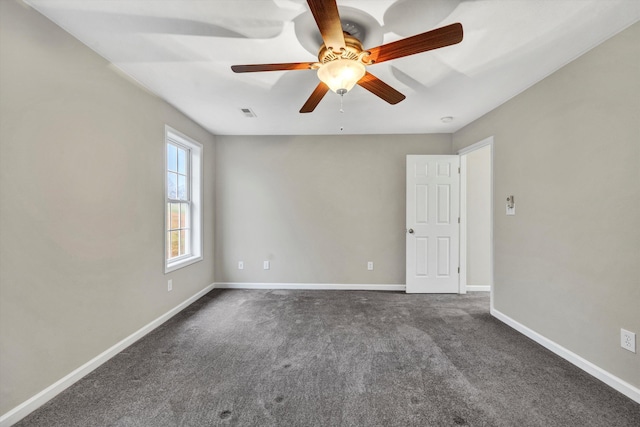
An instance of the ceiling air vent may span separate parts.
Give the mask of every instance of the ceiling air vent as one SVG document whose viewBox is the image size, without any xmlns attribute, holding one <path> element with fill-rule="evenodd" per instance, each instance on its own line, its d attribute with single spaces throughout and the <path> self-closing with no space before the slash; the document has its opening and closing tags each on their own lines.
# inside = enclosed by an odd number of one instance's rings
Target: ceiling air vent
<svg viewBox="0 0 640 427">
<path fill-rule="evenodd" d="M 256 114 L 249 108 L 240 108 L 241 112 L 246 116 L 244 117 L 251 118 L 256 117 Z"/>
</svg>

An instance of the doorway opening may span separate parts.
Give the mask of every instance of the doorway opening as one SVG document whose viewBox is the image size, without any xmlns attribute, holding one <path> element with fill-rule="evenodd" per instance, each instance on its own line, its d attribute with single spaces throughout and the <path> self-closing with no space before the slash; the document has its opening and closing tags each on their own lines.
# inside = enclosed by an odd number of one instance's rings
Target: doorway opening
<svg viewBox="0 0 640 427">
<path fill-rule="evenodd" d="M 461 163 L 460 188 L 461 211 L 460 234 L 460 293 L 465 293 L 471 291 L 486 291 L 491 292 L 491 306 L 493 304 L 494 261 L 493 234 L 493 136 L 458 151 Z"/>
</svg>

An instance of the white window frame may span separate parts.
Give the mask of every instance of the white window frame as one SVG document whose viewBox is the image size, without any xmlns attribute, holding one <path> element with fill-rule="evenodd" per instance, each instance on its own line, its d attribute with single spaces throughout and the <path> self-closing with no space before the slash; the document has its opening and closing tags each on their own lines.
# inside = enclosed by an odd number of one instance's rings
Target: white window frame
<svg viewBox="0 0 640 427">
<path fill-rule="evenodd" d="M 163 254 L 165 270 L 165 274 L 187 266 L 203 259 L 203 214 L 202 210 L 203 190 L 203 145 L 165 124 L 165 140 L 163 145 L 164 157 L 164 204 L 163 209 L 164 213 L 163 232 L 164 250 Z M 190 237 L 189 241 L 190 249 L 190 254 L 169 260 L 167 256 L 169 243 L 167 237 L 169 217 L 168 210 L 169 199 L 168 194 L 168 170 L 167 147 L 168 143 L 187 149 L 189 154 L 188 162 L 188 190 L 190 194 L 190 207 L 189 211 Z"/>
</svg>

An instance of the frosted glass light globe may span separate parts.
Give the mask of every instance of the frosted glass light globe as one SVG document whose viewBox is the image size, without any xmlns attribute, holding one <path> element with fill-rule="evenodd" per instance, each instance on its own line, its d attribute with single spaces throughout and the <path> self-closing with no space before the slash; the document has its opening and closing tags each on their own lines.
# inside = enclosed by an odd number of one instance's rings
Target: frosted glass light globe
<svg viewBox="0 0 640 427">
<path fill-rule="evenodd" d="M 338 59 L 324 64 L 317 71 L 318 78 L 328 86 L 333 91 L 337 93 L 345 93 L 352 89 L 355 84 L 366 74 L 365 66 L 360 62 L 349 59 Z"/>
</svg>

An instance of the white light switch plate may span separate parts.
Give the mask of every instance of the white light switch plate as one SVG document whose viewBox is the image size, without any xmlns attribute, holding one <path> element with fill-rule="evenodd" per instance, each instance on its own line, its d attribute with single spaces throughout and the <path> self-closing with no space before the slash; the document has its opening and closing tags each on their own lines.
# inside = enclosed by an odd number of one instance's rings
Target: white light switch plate
<svg viewBox="0 0 640 427">
<path fill-rule="evenodd" d="M 270 268 L 270 261 L 264 261 L 263 266 L 264 270 L 269 270 Z"/>
<path fill-rule="evenodd" d="M 511 208 L 510 209 L 507 205 L 506 208 L 506 215 L 515 215 L 515 206 Z"/>
</svg>

